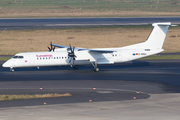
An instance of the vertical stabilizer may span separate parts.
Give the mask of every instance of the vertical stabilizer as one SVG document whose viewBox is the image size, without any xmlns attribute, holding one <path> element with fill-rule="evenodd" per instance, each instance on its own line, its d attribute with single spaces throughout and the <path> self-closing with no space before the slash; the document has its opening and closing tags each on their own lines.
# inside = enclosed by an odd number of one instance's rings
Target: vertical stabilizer
<svg viewBox="0 0 180 120">
<path fill-rule="evenodd" d="M 147 49 L 162 49 L 163 44 L 165 39 L 168 28 L 171 24 L 170 22 L 165 22 L 163 23 L 153 23 L 152 26 L 154 26 L 154 27 L 150 35 L 145 43 L 144 48 Z"/>
</svg>

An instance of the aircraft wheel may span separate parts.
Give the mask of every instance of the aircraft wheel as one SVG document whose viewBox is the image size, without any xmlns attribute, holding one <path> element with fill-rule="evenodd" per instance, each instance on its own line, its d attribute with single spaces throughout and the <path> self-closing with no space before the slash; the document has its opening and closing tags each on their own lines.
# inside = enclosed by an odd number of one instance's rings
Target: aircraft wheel
<svg viewBox="0 0 180 120">
<path fill-rule="evenodd" d="M 97 72 L 99 71 L 99 68 L 94 68 L 94 71 Z"/>
<path fill-rule="evenodd" d="M 14 69 L 12 68 L 10 68 L 10 72 L 14 72 Z"/>
<path fill-rule="evenodd" d="M 74 69 L 78 69 L 80 67 L 78 65 L 74 65 L 73 67 Z"/>
</svg>

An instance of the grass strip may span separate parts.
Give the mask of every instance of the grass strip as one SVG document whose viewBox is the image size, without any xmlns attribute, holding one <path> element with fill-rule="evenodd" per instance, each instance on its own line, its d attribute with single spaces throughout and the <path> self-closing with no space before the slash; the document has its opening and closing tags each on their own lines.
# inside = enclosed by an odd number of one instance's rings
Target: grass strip
<svg viewBox="0 0 180 120">
<path fill-rule="evenodd" d="M 167 60 L 165 59 L 169 60 L 176 59 L 180 59 L 180 55 L 153 55 L 151 56 L 150 56 L 143 58 L 139 59 L 142 60 Z"/>
<path fill-rule="evenodd" d="M 0 57 L 0 61 L 6 61 L 12 57 Z"/>
<path fill-rule="evenodd" d="M 1 11 L 0 17 L 11 17 L 9 18 L 16 17 L 69 17 L 94 17 L 92 16 L 102 17 L 111 16 L 109 17 L 115 16 L 113 17 L 122 16 L 131 16 L 129 17 L 136 16 L 178 16 L 180 11 L 179 6 L 180 4 L 178 0 L 146 0 L 92 0 L 40 0 L 1 0 L 0 3 L 0 13 Z"/>
<path fill-rule="evenodd" d="M 0 95 L 0 101 L 16 100 L 25 99 L 30 99 L 45 98 L 59 97 L 63 97 L 72 96 L 70 93 L 60 94 L 54 93 L 56 94 L 38 94 L 30 95 L 26 94 L 18 95 L 17 94 L 13 95 L 7 95 L 3 94 L 5 95 Z"/>
</svg>

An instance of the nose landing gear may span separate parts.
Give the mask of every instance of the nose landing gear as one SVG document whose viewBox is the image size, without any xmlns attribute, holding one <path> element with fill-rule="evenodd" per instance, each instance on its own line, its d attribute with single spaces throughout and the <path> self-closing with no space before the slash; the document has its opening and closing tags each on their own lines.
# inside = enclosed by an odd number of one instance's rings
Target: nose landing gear
<svg viewBox="0 0 180 120">
<path fill-rule="evenodd" d="M 14 70 L 12 66 L 10 69 L 10 72 L 14 72 Z"/>
</svg>

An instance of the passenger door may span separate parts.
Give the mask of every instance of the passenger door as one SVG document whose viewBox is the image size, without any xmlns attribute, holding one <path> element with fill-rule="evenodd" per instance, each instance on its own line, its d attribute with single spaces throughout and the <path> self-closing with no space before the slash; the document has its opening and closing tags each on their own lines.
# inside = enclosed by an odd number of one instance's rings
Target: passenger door
<svg viewBox="0 0 180 120">
<path fill-rule="evenodd" d="M 34 56 L 33 55 L 29 55 L 29 60 L 26 61 L 29 62 L 29 65 L 32 66 L 34 65 Z"/>
</svg>

